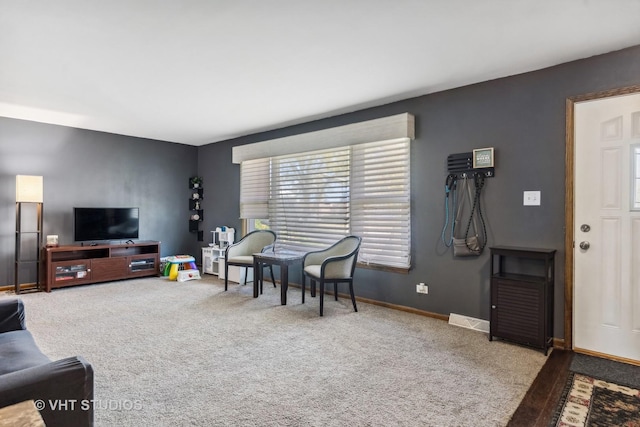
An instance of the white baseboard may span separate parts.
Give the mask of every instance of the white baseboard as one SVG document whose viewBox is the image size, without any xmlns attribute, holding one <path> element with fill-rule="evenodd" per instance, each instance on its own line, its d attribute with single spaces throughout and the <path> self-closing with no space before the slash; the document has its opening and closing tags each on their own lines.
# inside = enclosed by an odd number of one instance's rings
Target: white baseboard
<svg viewBox="0 0 640 427">
<path fill-rule="evenodd" d="M 489 321 L 474 318 L 453 313 L 451 313 L 449 317 L 449 324 L 452 325 L 474 330 L 482 332 L 489 333 Z"/>
</svg>

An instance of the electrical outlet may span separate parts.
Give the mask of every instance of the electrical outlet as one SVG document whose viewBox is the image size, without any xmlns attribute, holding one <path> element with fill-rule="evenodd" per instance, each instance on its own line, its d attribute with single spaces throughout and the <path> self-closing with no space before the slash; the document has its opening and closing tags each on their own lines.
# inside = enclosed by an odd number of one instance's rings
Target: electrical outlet
<svg viewBox="0 0 640 427">
<path fill-rule="evenodd" d="M 525 206 L 540 206 L 541 202 L 540 204 L 541 192 L 539 191 L 524 191 L 523 204 Z"/>
<path fill-rule="evenodd" d="M 416 285 L 416 292 L 419 293 L 424 294 L 428 294 L 428 286 L 424 283 L 420 283 Z"/>
</svg>

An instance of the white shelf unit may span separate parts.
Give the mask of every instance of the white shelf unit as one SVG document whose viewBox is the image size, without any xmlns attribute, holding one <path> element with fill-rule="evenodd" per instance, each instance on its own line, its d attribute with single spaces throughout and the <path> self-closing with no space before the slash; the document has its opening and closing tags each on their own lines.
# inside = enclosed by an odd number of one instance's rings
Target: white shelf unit
<svg viewBox="0 0 640 427">
<path fill-rule="evenodd" d="M 216 246 L 212 247 L 202 247 L 202 258 L 203 272 L 206 274 L 219 275 L 219 265 L 218 261 L 220 258 L 224 259 L 225 249 Z"/>
<path fill-rule="evenodd" d="M 245 283 L 245 267 L 231 266 L 229 268 L 229 281 L 237 283 Z M 223 280 L 225 279 L 225 261 L 224 255 L 219 259 L 218 264 L 219 278 Z M 249 283 L 253 281 L 253 268 L 249 268 L 247 273 L 246 282 Z"/>
<path fill-rule="evenodd" d="M 208 274 L 217 275 L 220 279 L 224 280 L 225 276 L 225 262 L 224 257 L 226 248 L 221 248 L 217 246 L 211 247 L 202 247 L 203 273 Z M 245 269 L 237 266 L 231 266 L 229 269 L 229 281 L 237 283 L 245 283 Z M 248 273 L 247 282 L 251 282 L 253 279 L 253 269 L 249 269 Z"/>
</svg>

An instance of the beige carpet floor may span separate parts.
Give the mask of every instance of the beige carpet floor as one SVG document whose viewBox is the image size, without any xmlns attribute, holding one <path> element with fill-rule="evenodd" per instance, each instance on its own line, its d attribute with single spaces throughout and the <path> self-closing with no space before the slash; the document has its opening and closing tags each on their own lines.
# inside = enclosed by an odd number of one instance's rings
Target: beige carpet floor
<svg viewBox="0 0 640 427">
<path fill-rule="evenodd" d="M 254 300 L 251 286 L 230 285 L 228 293 L 218 279 L 208 275 L 202 280 L 179 283 L 160 278 L 137 279 L 21 295 L 27 309 L 27 324 L 42 350 L 53 359 L 82 354 L 95 368 L 96 426 L 505 426 L 546 359 L 542 352 L 499 341 L 489 342 L 485 334 L 449 325 L 443 321 L 362 303 L 355 314 L 348 299 L 325 298 L 325 317 L 318 317 L 318 298 L 309 298 L 303 306 L 299 289 L 290 289 L 288 306 L 279 305 L 279 290 L 266 283 L 265 294 Z M 0 298 L 16 297 L 6 292 Z"/>
</svg>

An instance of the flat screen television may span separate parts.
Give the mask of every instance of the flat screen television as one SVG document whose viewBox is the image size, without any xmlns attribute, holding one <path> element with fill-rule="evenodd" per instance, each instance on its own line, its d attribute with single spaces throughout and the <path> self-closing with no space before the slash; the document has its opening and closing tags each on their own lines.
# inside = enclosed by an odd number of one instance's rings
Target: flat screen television
<svg viewBox="0 0 640 427">
<path fill-rule="evenodd" d="M 133 239 L 137 239 L 139 235 L 139 208 L 135 207 L 123 208 L 101 207 L 74 207 L 74 240 L 78 242 Z"/>
</svg>

